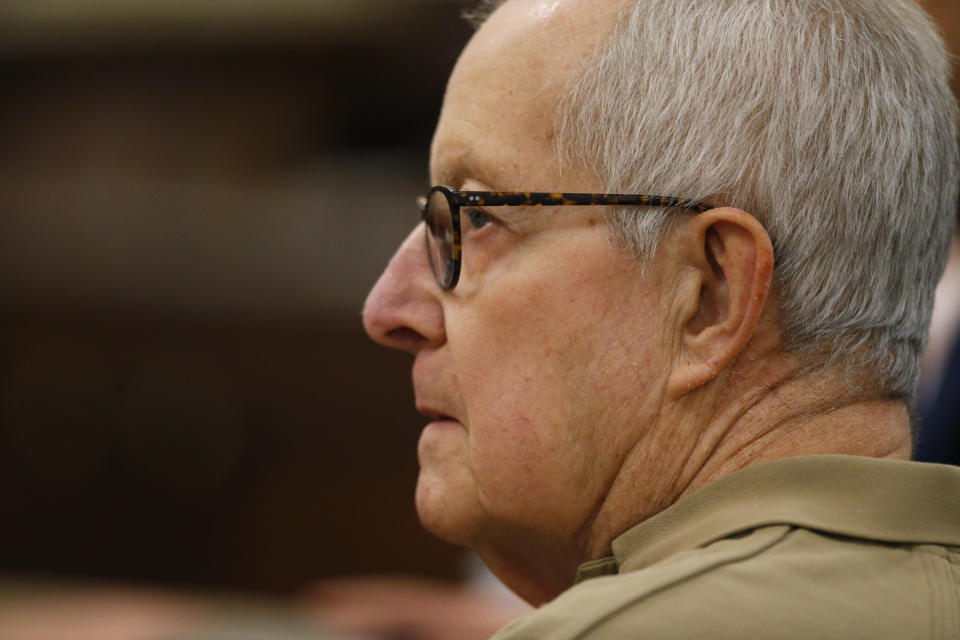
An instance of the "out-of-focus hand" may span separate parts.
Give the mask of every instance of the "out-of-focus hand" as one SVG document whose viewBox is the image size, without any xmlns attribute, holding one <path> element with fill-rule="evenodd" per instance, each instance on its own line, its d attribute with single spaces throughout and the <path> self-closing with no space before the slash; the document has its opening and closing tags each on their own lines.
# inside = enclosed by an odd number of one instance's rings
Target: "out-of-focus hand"
<svg viewBox="0 0 960 640">
<path fill-rule="evenodd" d="M 485 640 L 512 619 L 529 611 L 529 607 L 482 594 L 456 584 L 413 577 L 373 577 L 369 578 L 351 578 L 319 582 L 307 591 L 302 601 L 306 615 L 330 631 L 371 637 L 410 640 Z"/>
<path fill-rule="evenodd" d="M 11 602 L 0 606 L 0 638 L 7 640 L 151 640 L 162 637 L 177 637 L 200 619 L 198 608 L 175 598 L 156 595 L 118 588 L 114 590 L 103 589 L 38 597 L 32 602 Z"/>
</svg>

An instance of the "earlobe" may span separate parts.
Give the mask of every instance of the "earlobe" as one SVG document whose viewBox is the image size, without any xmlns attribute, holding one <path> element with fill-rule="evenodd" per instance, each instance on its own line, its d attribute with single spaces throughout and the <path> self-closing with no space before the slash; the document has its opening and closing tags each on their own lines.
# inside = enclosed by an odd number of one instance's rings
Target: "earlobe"
<svg viewBox="0 0 960 640">
<path fill-rule="evenodd" d="M 681 252 L 688 275 L 687 286 L 678 289 L 678 295 L 686 298 L 678 302 L 685 311 L 675 325 L 679 350 L 668 383 L 670 397 L 677 398 L 711 381 L 730 365 L 745 348 L 753 336 L 769 293 L 773 269 L 773 249 L 769 236 L 761 224 L 750 214 L 734 208 L 725 207 L 711 210 L 696 217 L 687 228 L 683 240 L 686 244 Z"/>
</svg>

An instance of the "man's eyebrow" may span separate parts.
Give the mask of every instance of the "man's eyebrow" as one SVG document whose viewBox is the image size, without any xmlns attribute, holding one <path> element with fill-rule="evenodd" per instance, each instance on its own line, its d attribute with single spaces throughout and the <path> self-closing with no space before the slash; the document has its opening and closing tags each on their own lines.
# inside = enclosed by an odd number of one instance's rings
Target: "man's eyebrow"
<svg viewBox="0 0 960 640">
<path fill-rule="evenodd" d="M 444 184 L 460 190 L 467 181 L 477 181 L 492 190 L 496 190 L 497 183 L 491 173 L 480 163 L 472 152 L 466 152 L 451 162 L 440 165 L 437 170 L 437 179 L 439 184 Z"/>
<path fill-rule="evenodd" d="M 437 170 L 436 184 L 442 184 L 457 188 L 462 184 L 464 173 L 460 168 L 459 164 L 455 165 L 443 165 Z"/>
</svg>

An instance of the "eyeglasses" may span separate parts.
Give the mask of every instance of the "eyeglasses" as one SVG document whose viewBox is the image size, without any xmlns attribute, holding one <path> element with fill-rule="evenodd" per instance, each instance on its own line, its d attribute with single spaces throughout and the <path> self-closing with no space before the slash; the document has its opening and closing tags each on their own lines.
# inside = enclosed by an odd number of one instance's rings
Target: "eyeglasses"
<svg viewBox="0 0 960 640">
<path fill-rule="evenodd" d="M 626 205 L 680 208 L 689 211 L 701 213 L 714 207 L 704 203 L 671 197 L 645 195 L 566 193 L 459 191 L 443 185 L 433 186 L 428 194 L 417 199 L 425 225 L 426 247 L 431 269 L 439 286 L 446 291 L 452 290 L 457 284 L 461 268 L 462 246 L 460 214 L 460 206 L 544 206 Z"/>
</svg>

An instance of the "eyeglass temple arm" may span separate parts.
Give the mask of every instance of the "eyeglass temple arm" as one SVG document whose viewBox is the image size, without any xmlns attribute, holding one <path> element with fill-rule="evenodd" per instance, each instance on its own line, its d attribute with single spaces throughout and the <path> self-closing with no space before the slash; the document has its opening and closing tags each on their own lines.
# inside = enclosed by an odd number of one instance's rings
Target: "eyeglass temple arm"
<svg viewBox="0 0 960 640">
<path fill-rule="evenodd" d="M 705 203 L 673 197 L 636 194 L 549 193 L 545 192 L 493 192 L 461 191 L 455 193 L 459 205 L 498 206 L 542 206 L 579 205 L 624 205 L 670 207 L 682 208 L 702 213 L 713 207 Z M 417 200 L 425 206 L 426 198 L 422 197 Z"/>
</svg>

